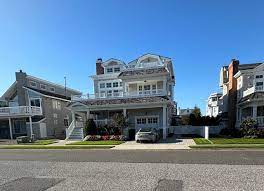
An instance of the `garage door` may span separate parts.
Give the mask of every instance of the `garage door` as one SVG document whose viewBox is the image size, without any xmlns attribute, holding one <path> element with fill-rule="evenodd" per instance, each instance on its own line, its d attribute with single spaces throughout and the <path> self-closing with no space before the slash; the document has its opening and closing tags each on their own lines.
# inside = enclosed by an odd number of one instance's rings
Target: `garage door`
<svg viewBox="0 0 264 191">
<path fill-rule="evenodd" d="M 156 128 L 158 129 L 160 125 L 159 124 L 159 120 L 158 116 L 136 116 L 136 120 L 135 122 L 136 126 L 136 130 L 137 132 L 140 128 L 147 127 Z"/>
</svg>

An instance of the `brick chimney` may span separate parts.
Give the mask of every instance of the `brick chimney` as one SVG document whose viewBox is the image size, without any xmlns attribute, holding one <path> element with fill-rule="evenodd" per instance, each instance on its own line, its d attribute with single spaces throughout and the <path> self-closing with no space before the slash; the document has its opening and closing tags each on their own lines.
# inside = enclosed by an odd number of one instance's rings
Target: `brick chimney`
<svg viewBox="0 0 264 191">
<path fill-rule="evenodd" d="M 104 69 L 102 65 L 102 59 L 100 58 L 98 58 L 96 62 L 96 75 L 104 74 Z"/>
<path fill-rule="evenodd" d="M 232 58 L 230 65 L 229 63 L 228 72 L 228 82 L 229 80 L 228 89 L 228 124 L 229 128 L 233 128 L 235 127 L 236 119 L 236 113 L 237 95 L 237 81 L 235 77 L 234 79 L 234 75 L 238 72 L 239 60 L 233 59 Z"/>
</svg>

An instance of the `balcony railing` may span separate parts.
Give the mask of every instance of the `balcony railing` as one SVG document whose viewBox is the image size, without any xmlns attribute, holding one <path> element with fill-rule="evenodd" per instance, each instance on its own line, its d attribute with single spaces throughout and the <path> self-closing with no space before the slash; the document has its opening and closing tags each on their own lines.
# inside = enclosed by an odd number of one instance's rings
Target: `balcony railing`
<svg viewBox="0 0 264 191">
<path fill-rule="evenodd" d="M 18 106 L 16 107 L 4 107 L 0 108 L 0 116 L 29 116 L 42 115 L 42 111 L 41 107 L 29 106 Z"/>
<path fill-rule="evenodd" d="M 260 92 L 264 90 L 263 87 L 264 86 L 254 86 L 248 89 L 243 92 L 243 97 L 244 97 L 251 94 L 255 92 Z"/>
<path fill-rule="evenodd" d="M 94 99 L 105 99 L 122 98 L 126 98 L 141 97 L 158 96 L 163 96 L 167 95 L 167 92 L 165 90 L 161 89 L 158 89 L 154 90 L 148 90 L 124 92 L 118 92 L 106 93 L 94 94 L 80 95 L 76 95 L 71 97 L 72 101 L 78 101 Z"/>
</svg>

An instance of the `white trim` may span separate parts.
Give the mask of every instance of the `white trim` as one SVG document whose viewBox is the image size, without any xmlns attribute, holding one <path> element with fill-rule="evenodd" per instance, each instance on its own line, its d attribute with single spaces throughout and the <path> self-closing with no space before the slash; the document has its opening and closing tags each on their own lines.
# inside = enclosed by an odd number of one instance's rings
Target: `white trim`
<svg viewBox="0 0 264 191">
<path fill-rule="evenodd" d="M 6 91 L 0 98 L 1 99 L 6 100 L 3 98 L 6 98 L 6 96 L 9 96 L 5 94 L 7 94 L 14 89 L 16 84 L 17 84 L 17 81 L 15 81 Z"/>
<path fill-rule="evenodd" d="M 61 88 L 65 88 L 65 86 L 58 84 L 45 80 L 39 78 L 29 75 L 27 75 L 26 78 L 33 80 L 41 81 L 42 82 L 46 83 L 50 85 L 56 86 Z M 71 88 L 66 87 L 68 88 L 66 89 L 72 91 L 76 93 L 80 93 L 81 95 L 81 92 L 77 90 L 75 90 Z"/>
<path fill-rule="evenodd" d="M 29 83 L 30 86 L 36 88 L 37 86 L 37 82 L 30 80 Z M 34 84 L 36 85 L 31 85 Z"/>
<path fill-rule="evenodd" d="M 52 96 L 45 95 L 41 93 L 36 91 L 23 86 L 23 88 L 27 90 L 35 93 L 44 97 L 46 97 L 59 100 L 64 101 L 71 102 L 71 100 L 67 100 L 65 99 Z"/>
<path fill-rule="evenodd" d="M 47 89 L 47 85 L 43 84 L 40 84 L 40 89 L 45 90 Z M 42 88 L 42 86 L 43 86 L 43 87 Z"/>
</svg>

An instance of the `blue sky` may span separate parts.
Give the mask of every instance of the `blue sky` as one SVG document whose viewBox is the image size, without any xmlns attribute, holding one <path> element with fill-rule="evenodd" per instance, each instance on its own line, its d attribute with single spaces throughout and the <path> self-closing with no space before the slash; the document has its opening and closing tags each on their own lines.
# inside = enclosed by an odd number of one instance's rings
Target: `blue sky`
<svg viewBox="0 0 264 191">
<path fill-rule="evenodd" d="M 237 58 L 243 63 L 250 63 L 264 61 L 264 15 L 263 11 L 264 1 L 244 0 L 223 0 L 219 1 L 205 0 L 155 0 L 151 1 L 135 0 L 104 0 L 100 1 L 80 0 L 37 0 L 28 1 L 0 0 L 0 95 L 15 81 L 15 71 L 21 69 L 32 75 L 55 82 L 63 84 L 65 75 L 67 77 L 69 86 L 85 92 L 92 92 L 92 80 L 88 77 L 95 73 L 95 61 L 99 56 L 105 60 L 112 57 L 128 62 L 145 53 L 154 53 L 173 58 L 176 81 L 175 94 L 179 107 L 192 107 L 197 104 L 204 112 L 205 106 L 205 101 L 210 93 L 218 91 L 219 70 L 222 65 L 227 65 L 232 58 Z"/>
</svg>

